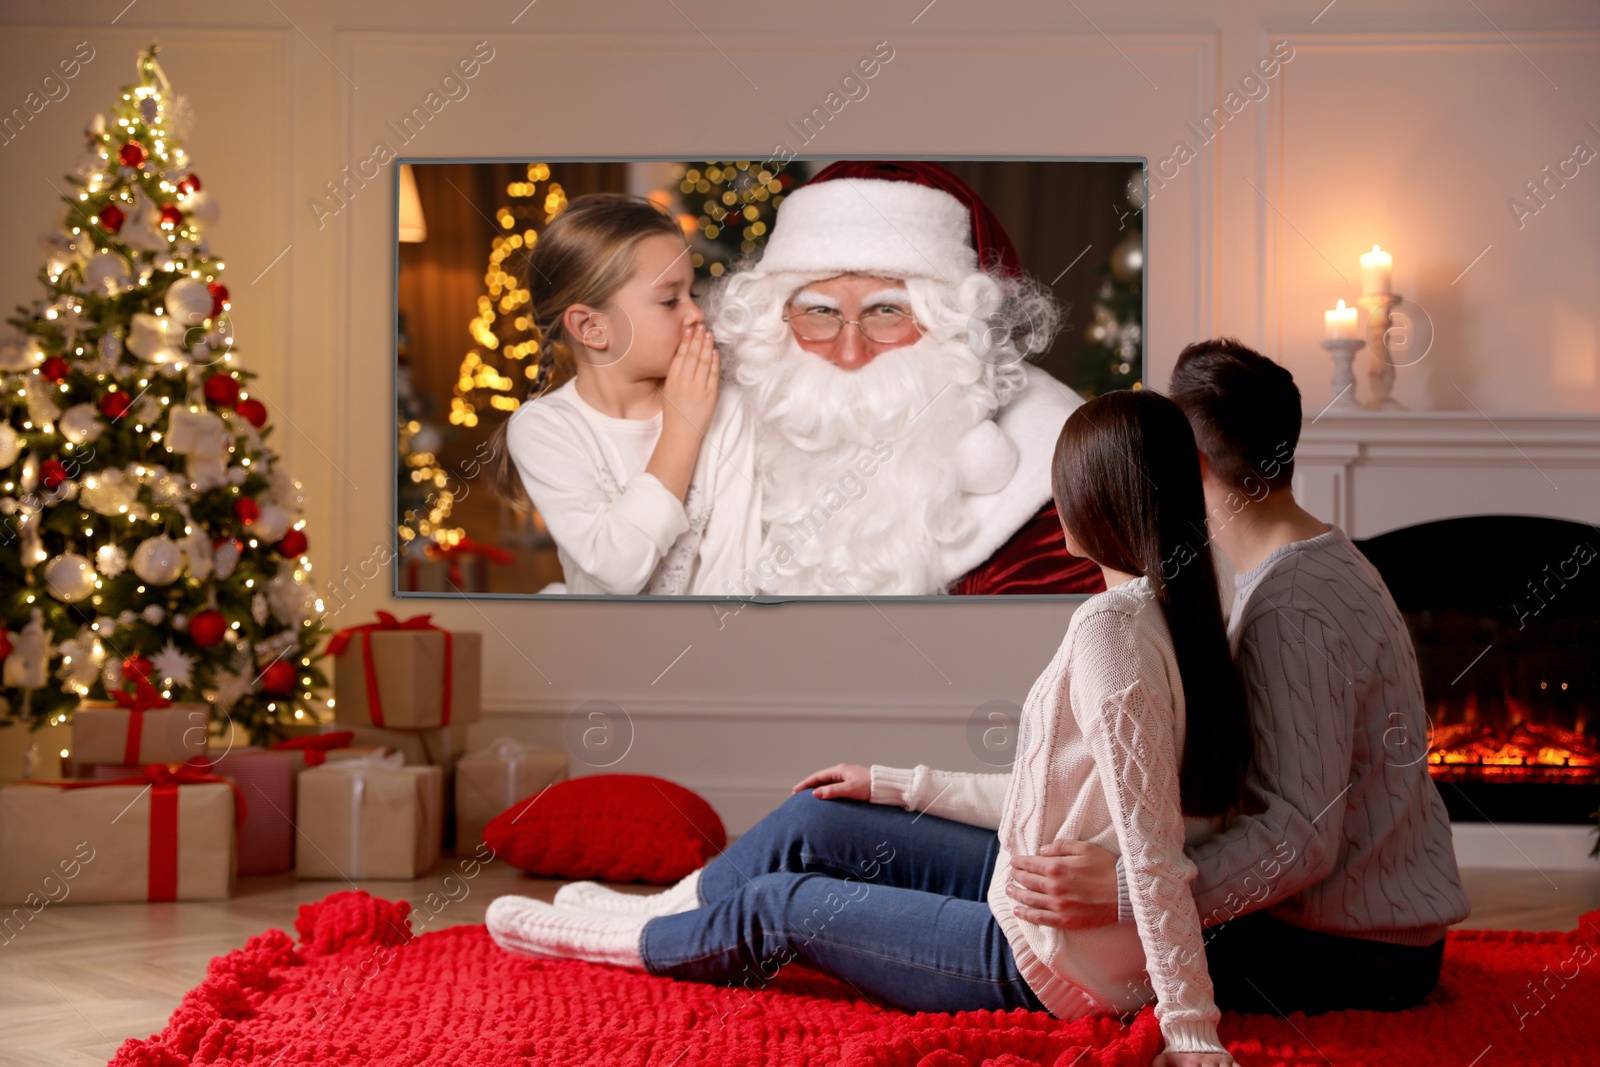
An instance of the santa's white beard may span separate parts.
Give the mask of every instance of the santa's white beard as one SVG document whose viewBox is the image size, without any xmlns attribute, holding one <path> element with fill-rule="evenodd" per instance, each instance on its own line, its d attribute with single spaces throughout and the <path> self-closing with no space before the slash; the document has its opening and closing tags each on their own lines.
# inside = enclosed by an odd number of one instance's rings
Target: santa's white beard
<svg viewBox="0 0 1600 1067">
<path fill-rule="evenodd" d="M 845 370 L 801 348 L 786 328 L 778 342 L 746 336 L 735 354 L 737 378 L 745 385 L 757 424 L 757 464 L 763 495 L 764 544 L 742 592 L 823 595 L 929 595 L 946 590 L 940 551 L 973 535 L 974 523 L 963 504 L 953 444 L 998 408 L 986 366 L 962 338 L 942 342 L 926 335 L 913 344 L 885 352 L 857 370 Z"/>
</svg>

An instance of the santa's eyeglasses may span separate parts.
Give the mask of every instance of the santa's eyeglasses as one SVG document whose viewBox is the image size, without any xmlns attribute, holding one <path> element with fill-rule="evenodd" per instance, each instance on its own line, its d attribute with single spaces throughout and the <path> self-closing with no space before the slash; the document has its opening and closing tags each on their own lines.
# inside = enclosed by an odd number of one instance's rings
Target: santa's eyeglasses
<svg viewBox="0 0 1600 1067">
<path fill-rule="evenodd" d="M 913 316 L 907 310 L 891 305 L 878 305 L 869 309 L 857 320 L 847 320 L 838 310 L 820 306 L 809 307 L 798 311 L 787 305 L 782 319 L 790 324 L 796 336 L 804 341 L 827 342 L 836 339 L 846 325 L 856 325 L 867 340 L 881 344 L 901 343 L 912 339 L 917 329 Z"/>
</svg>

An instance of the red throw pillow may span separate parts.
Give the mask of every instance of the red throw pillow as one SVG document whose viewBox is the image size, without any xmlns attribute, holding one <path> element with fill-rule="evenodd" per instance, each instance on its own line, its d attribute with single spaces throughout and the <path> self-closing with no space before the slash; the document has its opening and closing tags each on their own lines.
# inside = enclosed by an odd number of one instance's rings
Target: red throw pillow
<svg viewBox="0 0 1600 1067">
<path fill-rule="evenodd" d="M 489 822 L 482 839 L 508 864 L 537 876 L 667 885 L 674 883 L 716 855 L 727 845 L 724 825 L 709 804 L 696 793 L 669 781 L 651 776 L 614 774 L 579 777 L 562 782 L 515 804 Z"/>
</svg>

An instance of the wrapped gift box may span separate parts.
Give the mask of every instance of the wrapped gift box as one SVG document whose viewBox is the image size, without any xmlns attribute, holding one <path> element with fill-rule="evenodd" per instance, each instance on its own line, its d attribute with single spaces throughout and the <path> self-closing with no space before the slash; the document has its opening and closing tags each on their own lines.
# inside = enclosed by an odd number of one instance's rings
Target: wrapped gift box
<svg viewBox="0 0 1600 1067">
<path fill-rule="evenodd" d="M 459 854 L 478 846 L 487 823 L 518 801 L 535 794 L 549 785 L 565 780 L 568 766 L 566 752 L 526 745 L 509 738 L 499 738 L 485 748 L 462 757 L 455 765 L 455 845 Z"/>
<path fill-rule="evenodd" d="M 305 879 L 414 879 L 438 863 L 442 830 L 442 770 L 433 766 L 405 766 L 397 753 L 365 759 L 331 763 L 303 771 L 297 778 L 299 820 L 296 847 L 296 876 Z"/>
<path fill-rule="evenodd" d="M 470 724 L 480 718 L 481 633 L 455 632 L 434 628 L 424 615 L 402 622 L 381 611 L 379 622 L 339 631 L 330 642 L 327 653 L 335 658 L 335 713 L 341 724 L 410 729 Z"/>
<path fill-rule="evenodd" d="M 191 760 L 188 766 L 232 780 L 245 798 L 246 814 L 241 826 L 237 852 L 237 874 L 242 875 L 280 874 L 294 868 L 295 777 L 304 766 L 300 754 L 249 747 L 213 747 L 204 754 Z"/>
<path fill-rule="evenodd" d="M 457 762 L 466 752 L 469 727 L 464 725 L 429 729 L 406 730 L 351 726 L 350 731 L 354 736 L 353 745 L 374 747 L 400 754 L 407 766 L 438 766 L 442 776 L 443 803 L 441 832 L 441 847 L 448 847 L 454 843 L 456 822 L 454 813 L 455 801 L 454 775 Z"/>
<path fill-rule="evenodd" d="M 57 903 L 88 903 L 226 899 L 234 885 L 237 818 L 242 813 L 233 784 L 185 769 L 173 770 L 160 765 L 144 768 L 140 779 L 132 782 L 19 782 L 0 788 L 0 904 L 34 906 L 30 901 L 47 900 Z"/>
<path fill-rule="evenodd" d="M 206 751 L 210 706 L 200 703 L 178 703 L 141 710 L 126 708 L 109 701 L 84 700 L 72 714 L 72 759 L 78 765 L 143 765 L 155 763 L 181 763 Z"/>
</svg>

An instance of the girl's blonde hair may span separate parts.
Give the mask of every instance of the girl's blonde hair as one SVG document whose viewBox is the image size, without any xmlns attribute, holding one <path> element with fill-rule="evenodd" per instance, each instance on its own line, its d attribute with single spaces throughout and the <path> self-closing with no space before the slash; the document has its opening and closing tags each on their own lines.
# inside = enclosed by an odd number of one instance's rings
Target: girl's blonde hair
<svg viewBox="0 0 1600 1067">
<path fill-rule="evenodd" d="M 536 398 L 576 374 L 576 358 L 572 340 L 565 335 L 564 314 L 573 304 L 601 305 L 611 300 L 634 273 L 633 248 L 642 239 L 660 234 L 684 237 L 677 220 L 644 197 L 615 193 L 596 193 L 577 197 L 541 231 L 529 254 L 526 287 L 530 293 L 530 313 L 541 334 L 537 369 L 525 401 Z M 507 446 L 508 418 L 496 429 L 491 440 L 493 456 L 488 468 L 493 490 L 518 509 L 531 505 Z"/>
</svg>

